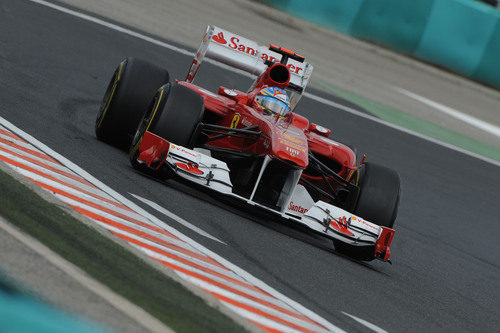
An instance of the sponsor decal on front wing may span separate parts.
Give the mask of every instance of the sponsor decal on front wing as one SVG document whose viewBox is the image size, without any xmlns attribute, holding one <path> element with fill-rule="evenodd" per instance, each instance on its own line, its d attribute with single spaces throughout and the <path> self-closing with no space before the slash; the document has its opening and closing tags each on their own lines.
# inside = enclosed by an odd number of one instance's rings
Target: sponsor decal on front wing
<svg viewBox="0 0 500 333">
<path fill-rule="evenodd" d="M 303 214 L 307 212 L 309 210 L 297 204 L 294 204 L 292 200 L 289 204 L 288 209 L 288 210 L 300 213 L 301 214 Z"/>
</svg>

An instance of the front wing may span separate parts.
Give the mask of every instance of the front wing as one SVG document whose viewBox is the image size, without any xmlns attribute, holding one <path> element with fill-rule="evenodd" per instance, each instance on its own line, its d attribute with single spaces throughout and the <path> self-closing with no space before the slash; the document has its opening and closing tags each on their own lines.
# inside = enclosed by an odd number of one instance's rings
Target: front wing
<svg viewBox="0 0 500 333">
<path fill-rule="evenodd" d="M 393 229 L 377 225 L 367 221 L 362 218 L 340 208 L 322 201 L 312 202 L 306 191 L 298 182 L 300 175 L 293 180 L 294 189 L 289 196 L 283 199 L 285 203 L 280 211 L 252 201 L 252 197 L 246 198 L 234 193 L 229 175 L 229 169 L 224 162 L 211 157 L 208 151 L 197 149 L 193 150 L 172 143 L 150 132 L 145 132 L 138 149 L 137 161 L 140 165 L 159 172 L 165 169 L 179 177 L 222 194 L 242 201 L 247 204 L 269 212 L 289 221 L 297 223 L 316 233 L 346 245 L 353 249 L 372 249 L 373 257 L 362 260 L 380 259 L 387 262 L 390 257 L 390 245 L 395 232 Z"/>
</svg>

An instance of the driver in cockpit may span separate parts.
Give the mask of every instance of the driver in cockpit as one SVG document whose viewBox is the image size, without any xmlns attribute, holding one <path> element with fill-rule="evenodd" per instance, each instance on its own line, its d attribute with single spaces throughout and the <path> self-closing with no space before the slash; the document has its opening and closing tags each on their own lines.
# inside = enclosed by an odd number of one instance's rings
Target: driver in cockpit
<svg viewBox="0 0 500 333">
<path fill-rule="evenodd" d="M 267 87 L 259 91 L 254 100 L 254 105 L 262 109 L 265 114 L 270 114 L 275 116 L 280 119 L 286 118 L 290 115 L 291 111 L 290 102 L 289 98 L 285 90 L 277 87 Z"/>
</svg>

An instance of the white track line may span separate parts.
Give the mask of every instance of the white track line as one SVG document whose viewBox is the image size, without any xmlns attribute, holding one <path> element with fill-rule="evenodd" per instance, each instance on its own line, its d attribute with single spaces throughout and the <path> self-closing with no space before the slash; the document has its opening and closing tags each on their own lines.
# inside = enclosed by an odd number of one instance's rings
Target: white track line
<svg viewBox="0 0 500 333">
<path fill-rule="evenodd" d="M 393 87 L 393 89 L 411 98 L 429 106 L 448 115 L 475 127 L 494 135 L 495 136 L 500 137 L 500 127 L 494 125 L 487 122 L 471 116 L 444 105 L 431 100 L 417 94 L 411 92 L 402 88 L 397 87 Z"/>
<path fill-rule="evenodd" d="M 341 110 L 378 123 L 405 133 L 433 143 L 461 153 L 487 162 L 500 167 L 500 162 L 466 150 L 402 127 L 382 120 L 354 109 L 312 94 L 305 92 L 304 96 L 319 102 L 336 108 Z M 42 0 L 28 0 L 30 1 L 82 19 L 137 38 L 188 56 L 193 56 L 194 53 L 185 49 L 163 42 L 159 40 L 117 25 L 101 19 L 85 14 Z M 255 77 L 247 73 L 207 58 L 207 61 L 224 69 L 244 75 L 248 77 Z"/>
<path fill-rule="evenodd" d="M 154 202 L 132 193 L 128 193 L 132 196 L 138 200 L 146 204 L 152 208 L 163 214 L 182 225 L 203 236 L 216 241 L 225 245 L 227 245 L 226 243 L 211 235 L 203 230 L 192 224 Z"/>
<path fill-rule="evenodd" d="M 342 311 L 343 314 L 351 318 L 370 329 L 378 333 L 388 333 L 387 331 L 367 321 L 362 319 L 355 316 Z"/>
<path fill-rule="evenodd" d="M 477 128 L 494 135 L 500 137 L 500 127 L 496 126 L 485 121 L 468 115 L 464 113 L 424 97 L 411 92 L 403 88 L 393 87 L 393 89 L 415 100 L 427 105 L 452 117 Z"/>
</svg>

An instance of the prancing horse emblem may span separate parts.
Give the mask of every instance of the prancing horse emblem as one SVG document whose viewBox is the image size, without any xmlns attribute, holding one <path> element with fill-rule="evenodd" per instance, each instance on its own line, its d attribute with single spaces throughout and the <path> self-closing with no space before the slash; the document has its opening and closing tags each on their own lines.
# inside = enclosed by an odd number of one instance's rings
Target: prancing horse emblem
<svg viewBox="0 0 500 333">
<path fill-rule="evenodd" d="M 239 123 L 239 121 L 241 117 L 239 113 L 236 113 L 233 118 L 231 122 L 231 123 L 230 127 L 232 128 L 236 128 Z"/>
</svg>

